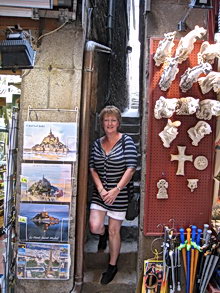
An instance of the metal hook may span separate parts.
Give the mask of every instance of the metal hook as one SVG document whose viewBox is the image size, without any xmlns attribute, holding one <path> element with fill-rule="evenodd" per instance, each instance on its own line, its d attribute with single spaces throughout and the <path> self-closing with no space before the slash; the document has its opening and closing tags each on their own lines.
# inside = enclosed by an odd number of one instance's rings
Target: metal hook
<svg viewBox="0 0 220 293">
<path fill-rule="evenodd" d="M 174 227 L 175 223 L 175 219 L 171 218 L 169 220 L 169 224 L 172 220 L 172 228 L 171 229 L 175 230 Z"/>
<path fill-rule="evenodd" d="M 164 231 L 164 227 L 165 225 L 160 223 L 160 224 L 157 225 L 157 229 L 160 227 L 162 227 L 162 233 Z"/>
</svg>

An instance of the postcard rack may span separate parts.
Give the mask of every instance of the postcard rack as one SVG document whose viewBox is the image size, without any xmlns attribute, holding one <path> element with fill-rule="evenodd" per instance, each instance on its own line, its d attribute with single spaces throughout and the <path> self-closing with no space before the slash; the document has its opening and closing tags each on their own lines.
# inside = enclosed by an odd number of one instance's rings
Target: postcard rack
<svg viewBox="0 0 220 293">
<path fill-rule="evenodd" d="M 70 112 L 75 113 L 76 117 L 75 115 L 75 121 L 73 122 L 78 122 L 79 114 L 79 112 L 78 107 L 75 107 L 75 109 L 68 109 L 52 108 L 31 108 L 30 104 L 28 107 L 27 120 L 28 121 L 32 121 L 31 116 L 31 112 L 34 112 L 37 119 L 35 120 L 38 120 L 37 112 L 51 112 L 49 111 L 57 112 L 61 113 L 62 112 L 70 113 L 72 113 Z"/>
</svg>

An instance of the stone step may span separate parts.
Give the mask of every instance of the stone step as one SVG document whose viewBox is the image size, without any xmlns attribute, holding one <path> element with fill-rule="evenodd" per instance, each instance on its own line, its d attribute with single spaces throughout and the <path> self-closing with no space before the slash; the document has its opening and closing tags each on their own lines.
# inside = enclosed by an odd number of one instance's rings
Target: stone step
<svg viewBox="0 0 220 293">
<path fill-rule="evenodd" d="M 84 273 L 84 280 L 82 289 L 81 293 L 135 293 L 136 287 L 136 270 L 126 270 L 126 269 L 121 271 L 120 268 L 119 269 L 113 280 L 107 285 L 104 286 L 100 284 L 100 280 L 103 270 L 99 269 L 95 269 L 89 270 Z"/>
<path fill-rule="evenodd" d="M 126 132 L 122 132 L 125 133 L 131 137 L 136 144 L 138 144 L 139 147 L 140 139 L 140 134 L 138 133 Z"/>
<path fill-rule="evenodd" d="M 139 133 L 140 131 L 140 125 L 138 124 L 124 124 L 123 121 L 120 127 L 121 131 L 124 133 Z"/>
<path fill-rule="evenodd" d="M 100 269 L 104 269 L 107 267 L 109 259 L 109 252 L 108 245 L 105 251 L 101 251 L 97 252 L 98 240 L 94 241 L 95 245 L 92 245 L 90 240 L 88 251 L 91 251 L 93 246 L 95 250 L 95 251 L 90 252 L 86 252 L 86 254 L 84 260 L 84 264 L 85 270 L 95 269 L 99 268 Z M 137 242 L 132 242 L 128 243 L 127 242 L 125 246 L 123 241 L 121 245 L 125 248 L 121 247 L 121 251 L 118 260 L 118 266 L 121 270 L 123 269 L 127 270 L 126 269 L 134 270 L 136 269 L 137 259 Z"/>
<path fill-rule="evenodd" d="M 123 116 L 122 119 L 122 124 L 131 124 L 140 125 L 140 118 L 138 117 L 131 117 Z"/>
</svg>

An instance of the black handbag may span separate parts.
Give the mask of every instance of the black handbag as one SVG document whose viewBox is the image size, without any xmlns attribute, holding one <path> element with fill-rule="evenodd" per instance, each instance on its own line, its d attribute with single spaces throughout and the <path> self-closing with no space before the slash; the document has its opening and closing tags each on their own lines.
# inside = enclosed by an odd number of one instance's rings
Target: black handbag
<svg viewBox="0 0 220 293">
<path fill-rule="evenodd" d="M 140 198 L 139 194 L 135 194 L 134 191 L 133 180 L 131 179 L 127 186 L 128 198 L 128 205 L 125 218 L 130 221 L 134 220 L 139 214 L 140 208 Z M 125 150 L 125 146 L 124 135 L 122 135 L 122 143 L 123 153 Z"/>
<path fill-rule="evenodd" d="M 130 221 L 134 220 L 139 214 L 140 208 L 140 198 L 139 194 L 135 194 L 134 191 L 132 193 L 130 189 L 130 184 L 133 184 L 133 182 L 132 182 L 130 183 L 129 182 L 127 189 L 128 187 L 128 205 L 125 218 Z M 132 189 L 133 191 L 133 188 Z"/>
</svg>

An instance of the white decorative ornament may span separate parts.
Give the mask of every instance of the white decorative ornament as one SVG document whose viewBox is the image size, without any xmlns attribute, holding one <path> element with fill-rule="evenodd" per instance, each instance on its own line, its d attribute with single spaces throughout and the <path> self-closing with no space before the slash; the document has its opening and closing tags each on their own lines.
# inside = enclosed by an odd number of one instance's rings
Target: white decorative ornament
<svg viewBox="0 0 220 293">
<path fill-rule="evenodd" d="M 218 95 L 220 92 L 220 72 L 211 71 L 206 77 L 200 77 L 198 80 L 198 82 L 200 86 L 202 93 L 205 94 L 209 92 L 212 88 Z"/>
<path fill-rule="evenodd" d="M 187 185 L 188 187 L 191 191 L 192 192 L 198 187 L 198 183 L 199 179 L 187 179 L 188 183 Z"/>
<path fill-rule="evenodd" d="M 193 83 L 197 82 L 199 77 L 202 73 L 204 74 L 208 74 L 212 69 L 212 65 L 208 63 L 203 63 L 201 64 L 196 66 L 192 68 L 188 68 L 181 77 L 180 83 L 179 85 L 183 93 L 189 90 L 193 85 Z"/>
<path fill-rule="evenodd" d="M 219 58 L 220 56 L 220 43 L 213 44 L 209 44 L 209 43 L 210 42 L 207 41 L 203 42 L 200 48 L 200 50 L 198 54 L 198 63 L 202 63 L 209 62 L 207 63 L 213 64 L 216 57 Z"/>
<path fill-rule="evenodd" d="M 220 114 L 220 101 L 208 99 L 206 99 L 201 101 L 200 102 L 200 108 L 196 113 L 196 117 L 199 119 L 209 120 L 213 117 L 211 116 L 219 116 Z"/>
<path fill-rule="evenodd" d="M 206 169 L 208 165 L 208 159 L 204 156 L 197 156 L 194 161 L 194 166 L 196 169 L 201 171 Z"/>
<path fill-rule="evenodd" d="M 172 122 L 169 118 L 167 124 L 165 127 L 159 134 L 160 137 L 163 143 L 163 146 L 167 148 L 171 147 L 170 146 L 170 143 L 175 139 L 178 133 L 178 129 L 177 129 L 181 124 L 181 122 L 180 121 L 176 121 Z"/>
<path fill-rule="evenodd" d="M 157 183 L 158 191 L 157 195 L 157 199 L 167 199 L 168 197 L 167 189 L 168 187 L 168 182 L 164 179 L 160 179 Z"/>
<path fill-rule="evenodd" d="M 159 87 L 160 87 L 162 91 L 166 91 L 170 87 L 172 82 L 176 77 L 177 73 L 179 72 L 177 58 L 173 57 L 175 58 L 171 57 L 173 58 L 166 58 L 166 60 L 164 64 L 164 69 L 159 83 Z"/>
<path fill-rule="evenodd" d="M 193 156 L 191 155 L 185 155 L 185 152 L 186 146 L 177 146 L 179 153 L 180 154 L 175 155 L 171 154 L 171 161 L 177 160 L 178 162 L 178 168 L 176 174 L 177 175 L 185 175 L 184 168 L 185 161 L 189 161 L 192 162 L 193 160 Z"/>
<path fill-rule="evenodd" d="M 164 62 L 167 57 L 171 57 L 171 52 L 174 45 L 174 40 L 176 33 L 176 31 L 172 32 L 171 32 L 164 34 L 164 39 L 159 42 L 158 47 L 153 58 L 156 66 L 159 66 L 164 63 Z"/>
<path fill-rule="evenodd" d="M 162 96 L 156 102 L 154 110 L 154 117 L 157 119 L 165 118 L 169 118 L 172 117 L 173 113 L 175 112 L 176 106 L 178 99 L 174 98 L 170 99 L 167 99 Z"/>
<path fill-rule="evenodd" d="M 203 27 L 199 27 L 197 24 L 194 29 L 195 30 L 190 31 L 187 35 L 181 38 L 179 43 L 177 47 L 175 57 L 179 58 L 178 59 L 178 63 L 181 63 L 186 60 L 194 48 L 194 44 L 197 39 L 201 39 L 206 33 L 207 32 Z"/>
<path fill-rule="evenodd" d="M 199 121 L 195 126 L 187 130 L 189 136 L 192 140 L 192 145 L 197 146 L 198 146 L 198 144 L 204 136 L 210 134 L 212 131 L 210 126 L 207 122 L 203 121 Z"/>
<path fill-rule="evenodd" d="M 185 97 L 178 99 L 178 101 L 176 107 L 176 114 L 179 115 L 191 115 L 195 113 L 199 107 L 199 99 L 196 99 L 192 97 Z"/>
</svg>

